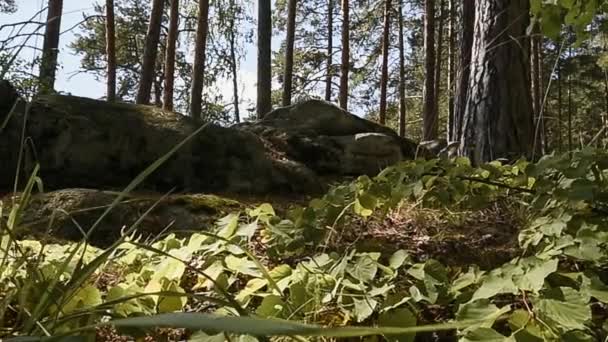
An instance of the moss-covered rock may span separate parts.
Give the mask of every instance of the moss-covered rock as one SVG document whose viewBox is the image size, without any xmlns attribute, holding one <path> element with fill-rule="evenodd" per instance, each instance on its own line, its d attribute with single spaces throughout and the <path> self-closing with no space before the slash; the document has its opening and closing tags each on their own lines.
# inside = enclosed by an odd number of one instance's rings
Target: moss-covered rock
<svg viewBox="0 0 608 342">
<path fill-rule="evenodd" d="M 150 208 L 157 203 L 155 208 L 143 218 L 136 232 L 145 237 L 153 237 L 168 230 L 173 232 L 207 230 L 215 221 L 228 213 L 243 210 L 245 205 L 235 200 L 215 195 L 202 194 L 172 195 L 159 202 L 161 195 L 155 194 L 135 194 L 127 197 L 111 210 L 109 214 L 99 224 L 91 235 L 89 242 L 95 246 L 104 247 L 117 240 L 124 230 L 132 226 Z M 30 237 L 42 239 L 53 239 L 77 241 L 82 239 L 84 234 L 90 229 L 118 195 L 118 193 L 88 189 L 67 189 L 34 195 L 30 205 L 22 214 L 22 222 L 16 234 L 21 238 Z"/>
</svg>

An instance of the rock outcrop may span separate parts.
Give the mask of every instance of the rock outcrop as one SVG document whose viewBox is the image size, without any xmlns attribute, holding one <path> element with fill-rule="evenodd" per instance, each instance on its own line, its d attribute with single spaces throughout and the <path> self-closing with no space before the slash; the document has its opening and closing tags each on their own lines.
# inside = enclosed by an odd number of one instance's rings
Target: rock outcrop
<svg viewBox="0 0 608 342">
<path fill-rule="evenodd" d="M 346 112 L 334 105 L 321 101 L 308 101 L 270 112 L 264 120 L 227 127 L 208 125 L 147 178 L 140 188 L 155 191 L 164 191 L 175 188 L 184 192 L 213 192 L 260 193 L 283 192 L 311 193 L 323 190 L 322 176 L 374 174 L 390 164 L 414 157 L 417 145 L 398 136 L 394 131 Z M 23 164 L 21 178 L 26 179 L 36 163 L 40 165 L 40 177 L 48 189 L 80 188 L 121 189 L 146 168 L 199 128 L 201 124 L 192 118 L 164 111 L 156 107 L 107 102 L 71 96 L 52 95 L 39 97 L 31 103 L 27 115 L 22 108 L 14 112 L 0 136 L 0 156 L 2 163 L 0 170 L 0 189 L 8 189 L 13 185 L 19 157 L 19 146 L 24 142 Z M 0 122 L 4 122 L 15 95 L 8 90 L 1 90 L 12 95 L 0 100 Z"/>
</svg>

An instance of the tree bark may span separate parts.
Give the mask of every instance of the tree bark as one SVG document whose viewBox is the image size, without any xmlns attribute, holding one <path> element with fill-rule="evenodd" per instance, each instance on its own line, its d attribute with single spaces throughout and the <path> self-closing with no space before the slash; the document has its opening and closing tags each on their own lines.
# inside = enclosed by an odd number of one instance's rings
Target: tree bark
<svg viewBox="0 0 608 342">
<path fill-rule="evenodd" d="M 571 69 L 569 71 L 567 81 L 567 92 L 568 100 L 567 98 L 568 106 L 568 151 L 572 151 L 574 147 L 573 144 L 572 122 L 573 114 L 572 90 Z M 572 47 L 570 44 L 568 54 L 568 63 L 572 64 L 571 63 L 572 59 Z"/>
<path fill-rule="evenodd" d="M 530 40 L 531 68 L 531 76 L 532 100 L 534 115 L 535 132 L 534 137 L 534 146 L 537 146 L 539 151 L 544 151 L 543 137 L 544 135 L 544 123 L 542 109 L 542 81 L 541 70 L 542 66 L 541 59 L 541 43 L 540 28 L 537 22 L 534 26 Z"/>
<path fill-rule="evenodd" d="M 404 30 L 402 7 L 403 0 L 399 0 L 398 16 L 399 24 L 399 96 L 400 100 L 399 113 L 399 134 L 401 137 L 405 137 L 406 131 L 406 99 L 405 72 L 405 53 Z"/>
<path fill-rule="evenodd" d="M 447 74 L 448 110 L 448 117 L 446 130 L 447 134 L 447 141 L 452 143 L 454 134 L 454 101 L 455 91 L 454 87 L 455 75 L 455 63 L 456 41 L 455 31 L 456 21 L 455 11 L 456 9 L 456 0 L 448 0 L 448 26 L 449 24 L 448 33 L 448 70 Z"/>
<path fill-rule="evenodd" d="M 165 69 L 163 103 L 163 109 L 170 111 L 173 111 L 174 107 L 173 99 L 174 95 L 175 69 L 176 45 L 179 32 L 179 0 L 171 0 L 170 15 L 169 32 L 168 32 L 165 57 Z"/>
<path fill-rule="evenodd" d="M 292 92 L 293 70 L 294 48 L 295 32 L 296 20 L 297 0 L 288 0 L 288 8 L 287 29 L 285 58 L 284 83 L 282 105 L 288 107 L 291 103 Z"/>
<path fill-rule="evenodd" d="M 425 75 L 423 113 L 423 140 L 427 141 L 436 139 L 438 126 L 437 119 L 435 88 L 435 0 L 425 0 L 424 39 L 425 61 Z"/>
<path fill-rule="evenodd" d="M 330 102 L 332 97 L 332 84 L 333 74 L 332 70 L 333 64 L 333 21 L 334 0 L 328 0 L 328 24 L 327 28 L 328 32 L 327 53 L 327 64 L 326 79 L 325 100 Z"/>
<path fill-rule="evenodd" d="M 499 158 L 516 158 L 531 155 L 533 146 L 533 111 L 529 85 L 530 59 L 525 39 L 529 18 L 529 8 L 530 4 L 528 0 L 487 0 L 477 4 L 470 79 L 460 147 L 459 153 L 472 159 L 474 163 L 486 162 Z"/>
<path fill-rule="evenodd" d="M 390 12 L 391 14 L 391 0 L 385 0 L 384 26 L 383 30 L 382 49 L 381 85 L 380 104 L 379 120 L 382 125 L 386 124 L 387 97 L 388 79 L 388 70 L 389 48 Z"/>
<path fill-rule="evenodd" d="M 463 119 L 466 107 L 466 103 L 468 96 L 468 87 L 471 70 L 471 53 L 473 45 L 474 30 L 475 24 L 475 0 L 462 0 L 459 9 L 459 16 L 461 19 L 462 28 L 459 35 L 460 47 L 460 56 L 456 78 L 454 102 L 454 116 L 451 141 L 458 141 L 462 135 Z"/>
<path fill-rule="evenodd" d="M 190 99 L 190 116 L 197 119 L 201 119 L 202 109 L 202 93 L 204 85 L 204 78 L 206 58 L 206 47 L 208 31 L 209 0 L 199 0 L 199 5 L 197 19 L 197 25 L 195 43 L 195 53 L 193 65 L 192 79 Z"/>
<path fill-rule="evenodd" d="M 115 30 L 114 0 L 106 0 L 106 44 L 107 66 L 107 92 L 106 90 L 107 101 L 112 102 L 116 100 L 116 69 L 117 65 L 116 58 L 116 52 L 115 45 L 116 45 Z"/>
<path fill-rule="evenodd" d="M 43 94 L 54 92 L 54 86 L 56 75 L 61 22 L 63 4 L 63 0 L 49 0 L 48 5 L 46 27 L 44 37 L 42 56 L 39 75 L 40 91 Z"/>
<path fill-rule="evenodd" d="M 441 77 L 443 54 L 444 26 L 444 21 L 446 20 L 445 11 L 445 0 L 440 0 L 439 9 L 440 7 L 440 12 L 438 18 L 439 22 L 438 31 L 437 29 L 436 50 L 435 73 L 434 79 L 435 83 L 434 87 L 435 107 L 435 111 L 434 115 L 436 119 L 438 128 L 439 114 L 439 102 L 441 90 Z"/>
<path fill-rule="evenodd" d="M 563 98 L 562 89 L 562 70 L 561 53 L 561 49 L 562 43 L 559 41 L 557 49 L 558 57 L 557 55 L 558 60 L 557 67 L 557 88 L 558 92 L 557 107 L 558 114 L 557 125 L 556 124 L 557 130 L 557 150 L 562 152 L 563 146 L 563 142 L 562 138 L 563 136 L 562 131 L 563 117 L 562 102 Z"/>
<path fill-rule="evenodd" d="M 136 104 L 149 104 L 153 84 L 155 75 L 155 70 L 157 53 L 160 36 L 160 32 L 162 21 L 162 17 L 164 4 L 164 0 L 153 0 L 151 14 L 144 49 L 144 53 L 139 87 L 136 99 Z"/>
<path fill-rule="evenodd" d="M 236 43 L 235 20 L 234 14 L 229 20 L 229 33 L 230 55 L 231 62 L 230 64 L 232 76 L 233 90 L 233 95 L 235 118 L 235 122 L 240 123 L 240 111 L 239 106 L 240 104 L 238 88 L 238 68 L 236 54 Z M 232 13 L 235 13 L 235 0 L 231 0 Z"/>
<path fill-rule="evenodd" d="M 341 70 L 339 97 L 339 103 L 341 108 L 348 111 L 348 86 L 350 63 L 350 31 L 349 24 L 350 26 L 349 11 L 349 0 L 342 0 L 343 23 L 342 24 L 342 47 Z"/>
<path fill-rule="evenodd" d="M 258 66 L 257 75 L 258 79 L 257 88 L 257 115 L 259 120 L 272 110 L 271 95 L 272 82 L 271 71 L 271 47 L 272 31 L 271 4 L 271 0 L 258 0 Z"/>
</svg>

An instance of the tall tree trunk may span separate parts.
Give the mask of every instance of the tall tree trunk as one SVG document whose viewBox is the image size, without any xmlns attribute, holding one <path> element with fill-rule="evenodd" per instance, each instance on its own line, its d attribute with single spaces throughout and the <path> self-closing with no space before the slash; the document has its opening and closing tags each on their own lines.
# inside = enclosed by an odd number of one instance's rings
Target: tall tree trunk
<svg viewBox="0 0 608 342">
<path fill-rule="evenodd" d="M 325 100 L 329 102 L 332 97 L 333 59 L 333 20 L 334 0 L 328 0 L 328 18 L 327 29 L 328 33 L 327 52 L 327 64 L 326 79 Z"/>
<path fill-rule="evenodd" d="M 435 117 L 437 121 L 437 126 L 439 119 L 439 102 L 441 90 L 441 76 L 443 56 L 444 25 L 446 19 L 445 12 L 445 0 L 440 0 L 440 13 L 438 17 L 439 23 L 437 32 L 436 43 L 436 50 L 435 73 L 434 79 L 435 83 L 434 87 L 435 107 Z"/>
<path fill-rule="evenodd" d="M 477 4 L 469 90 L 459 153 L 471 158 L 474 163 L 486 162 L 498 158 L 513 158 L 531 155 L 533 143 L 533 111 L 529 85 L 529 54 L 524 41 L 529 20 L 529 8 L 530 4 L 528 0 L 485 0 Z"/>
<path fill-rule="evenodd" d="M 239 106 L 240 104 L 238 88 L 238 68 L 236 54 L 236 42 L 235 21 L 235 17 L 234 15 L 229 18 L 229 27 L 230 61 L 231 59 L 230 66 L 232 75 L 233 91 L 233 95 L 235 118 L 235 122 L 240 123 L 240 111 Z M 231 0 L 230 5 L 232 9 L 231 13 L 235 13 L 235 6 L 236 8 L 235 0 Z"/>
<path fill-rule="evenodd" d="M 454 117 L 452 131 L 451 141 L 458 141 L 462 135 L 463 119 L 466 107 L 466 103 L 468 96 L 468 87 L 471 71 L 471 53 L 473 46 L 473 42 L 475 22 L 475 0 L 462 0 L 458 10 L 462 28 L 460 31 L 459 40 L 460 42 L 459 51 L 460 49 L 458 67 L 456 78 L 454 101 Z"/>
<path fill-rule="evenodd" d="M 257 88 L 257 116 L 261 119 L 272 109 L 271 96 L 272 79 L 271 74 L 271 39 L 272 35 L 271 0 L 258 0 L 258 66 L 257 75 L 258 79 Z"/>
<path fill-rule="evenodd" d="M 39 74 L 40 90 L 41 93 L 50 93 L 54 91 L 54 86 L 56 75 L 59 41 L 63 4 L 63 0 L 49 0 L 48 5 L 46 27 L 44 37 L 42 56 Z"/>
<path fill-rule="evenodd" d="M 542 109 L 543 98 L 542 91 L 542 81 L 541 70 L 542 66 L 541 59 L 541 43 L 540 28 L 537 22 L 534 26 L 530 40 L 531 68 L 531 76 L 532 100 L 534 115 L 535 132 L 534 137 L 534 146 L 536 146 L 535 150 L 544 151 L 543 137 L 544 123 Z"/>
<path fill-rule="evenodd" d="M 151 14 L 145 42 L 139 88 L 136 99 L 136 103 L 141 104 L 149 104 L 153 84 L 155 75 L 155 70 L 157 53 L 160 37 L 160 32 L 162 21 L 162 17 L 164 4 L 164 0 L 153 0 Z"/>
<path fill-rule="evenodd" d="M 288 0 L 287 34 L 286 41 L 284 80 L 283 96 L 282 101 L 283 106 L 289 106 L 291 103 L 292 92 L 293 70 L 294 48 L 295 32 L 296 20 L 297 0 Z"/>
<path fill-rule="evenodd" d="M 115 27 L 114 0 L 106 0 L 106 44 L 107 66 L 107 92 L 106 90 L 107 101 L 112 102 L 116 101 L 116 69 L 117 65 L 116 58 L 116 52 L 115 45 L 116 47 Z"/>
<path fill-rule="evenodd" d="M 448 103 L 448 117 L 446 130 L 447 134 L 446 138 L 448 142 L 452 142 L 454 133 L 454 98 L 455 94 L 454 90 L 455 72 L 455 63 L 456 41 L 455 31 L 456 21 L 455 10 L 456 12 L 456 0 L 448 0 L 448 64 L 447 81 Z"/>
<path fill-rule="evenodd" d="M 339 97 L 339 103 L 341 108 L 348 111 L 348 86 L 350 63 L 350 33 L 349 4 L 349 0 L 342 0 L 343 23 L 342 24 L 342 47 L 341 70 Z"/>
<path fill-rule="evenodd" d="M 406 133 L 406 95 L 405 88 L 406 90 L 405 81 L 405 53 L 404 30 L 403 15 L 402 10 L 403 4 L 403 0 L 399 0 L 398 16 L 399 26 L 399 96 L 400 100 L 399 113 L 399 133 L 401 137 L 405 137 Z"/>
<path fill-rule="evenodd" d="M 190 116 L 200 120 L 202 111 L 202 93 L 204 85 L 204 78 L 206 58 L 206 47 L 208 31 L 209 0 L 199 0 L 196 35 L 195 42 L 195 52 L 193 65 L 191 91 L 190 98 Z"/>
<path fill-rule="evenodd" d="M 179 32 L 179 0 L 171 0 L 169 30 L 167 38 L 165 61 L 165 69 L 163 101 L 163 108 L 169 111 L 173 111 L 174 107 L 173 99 L 174 95 L 175 69 L 176 45 Z"/>
<path fill-rule="evenodd" d="M 571 76 L 572 70 L 569 68 L 567 80 L 568 112 L 568 151 L 572 151 L 574 147 L 573 144 L 573 129 L 572 125 L 573 113 L 572 90 L 572 81 Z M 568 62 L 571 67 L 572 55 L 572 47 L 570 44 L 568 55 Z"/>
<path fill-rule="evenodd" d="M 562 43 L 559 41 L 557 49 L 558 57 L 557 55 L 558 60 L 557 67 L 557 87 L 558 95 L 557 106 L 558 116 L 556 128 L 557 133 L 557 150 L 561 152 L 563 148 L 562 131 L 563 118 L 562 101 L 562 74 L 561 51 Z"/>
<path fill-rule="evenodd" d="M 163 92 L 162 86 L 163 82 L 163 77 L 156 77 L 154 81 L 154 105 L 160 108 L 164 107 L 163 106 L 162 98 Z"/>
<path fill-rule="evenodd" d="M 391 0 L 385 0 L 384 26 L 383 30 L 382 49 L 381 85 L 380 104 L 379 120 L 382 125 L 386 124 L 387 96 L 388 80 L 389 46 L 390 14 L 392 10 L 391 7 Z"/>
<path fill-rule="evenodd" d="M 423 140 L 427 141 L 437 139 L 437 134 L 438 122 L 437 118 L 435 90 L 435 8 L 435 0 L 425 0 L 424 36 L 425 64 L 425 75 L 423 107 Z"/>
</svg>

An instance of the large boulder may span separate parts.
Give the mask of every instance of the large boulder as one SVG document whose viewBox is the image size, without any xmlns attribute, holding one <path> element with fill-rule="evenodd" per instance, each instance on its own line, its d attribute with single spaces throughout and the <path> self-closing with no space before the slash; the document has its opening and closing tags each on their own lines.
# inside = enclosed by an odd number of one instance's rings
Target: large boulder
<svg viewBox="0 0 608 342">
<path fill-rule="evenodd" d="M 346 112 L 332 104 L 321 101 L 309 101 L 270 112 L 264 120 L 227 127 L 210 124 L 180 149 L 142 184 L 143 188 L 155 191 L 164 191 L 175 188 L 185 192 L 228 192 L 251 193 L 287 192 L 309 193 L 323 190 L 321 176 L 375 174 L 384 167 L 404 159 L 412 158 L 416 152 L 416 144 L 399 137 L 394 131 Z M 25 141 L 21 179 L 23 183 L 37 162 L 40 166 L 40 175 L 48 189 L 80 188 L 118 189 L 124 187 L 142 171 L 199 128 L 202 124 L 191 118 L 150 106 L 114 103 L 72 96 L 50 95 L 39 97 L 31 104 L 29 114 L 19 109 L 9 118 L 7 127 L 0 134 L 0 156 L 2 163 L 0 170 L 0 189 L 9 189 L 13 184 L 20 154 L 18 147 Z M 6 118 L 9 105 L 0 97 L 0 123 Z M 25 120 L 25 139 L 21 138 Z"/>
<path fill-rule="evenodd" d="M 241 129 L 247 130 L 268 141 L 282 151 L 289 157 L 302 162 L 319 174 L 358 175 L 364 174 L 373 175 L 385 167 L 405 159 L 412 159 L 416 155 L 417 145 L 412 141 L 399 137 L 393 130 L 349 113 L 331 103 L 318 100 L 311 100 L 277 109 L 266 115 L 262 121 L 237 125 Z"/>
</svg>

